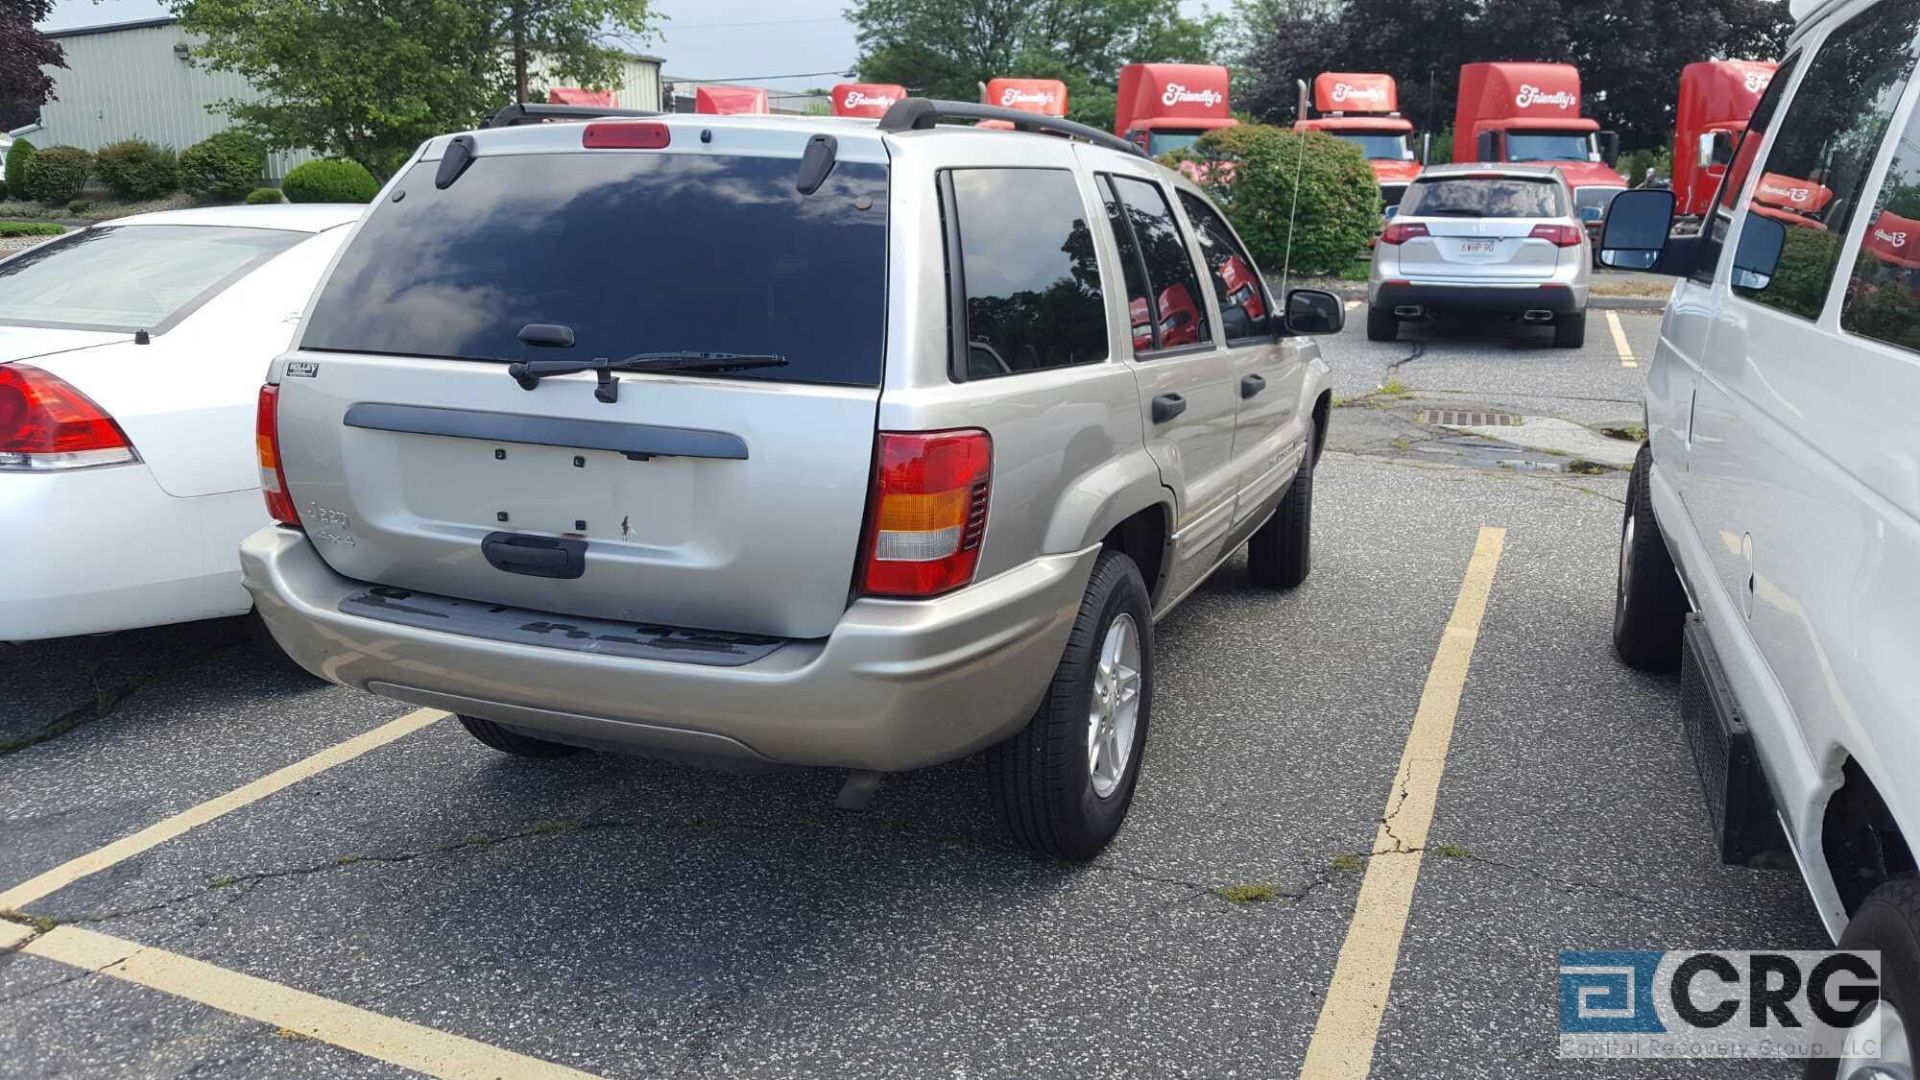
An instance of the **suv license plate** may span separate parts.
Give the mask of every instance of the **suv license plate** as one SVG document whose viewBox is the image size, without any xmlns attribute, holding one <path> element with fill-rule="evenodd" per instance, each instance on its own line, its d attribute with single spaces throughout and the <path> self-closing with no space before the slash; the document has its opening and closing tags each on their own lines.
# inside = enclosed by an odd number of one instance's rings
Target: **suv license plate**
<svg viewBox="0 0 1920 1080">
<path fill-rule="evenodd" d="M 1460 243 L 1460 254 L 1465 255 L 1492 255 L 1496 244 L 1491 240 L 1465 240 Z"/>
</svg>

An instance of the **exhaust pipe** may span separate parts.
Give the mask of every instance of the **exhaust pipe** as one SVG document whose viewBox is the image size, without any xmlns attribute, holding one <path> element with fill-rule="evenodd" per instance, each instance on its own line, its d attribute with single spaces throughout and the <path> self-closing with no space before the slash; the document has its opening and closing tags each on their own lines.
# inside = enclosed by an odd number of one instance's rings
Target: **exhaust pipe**
<svg viewBox="0 0 1920 1080">
<path fill-rule="evenodd" d="M 1309 101 L 1308 82 L 1303 79 L 1296 80 L 1298 93 L 1297 121 L 1305 121 L 1309 119 Z"/>
<path fill-rule="evenodd" d="M 1394 307 L 1393 312 L 1395 316 L 1403 318 L 1418 318 L 1424 314 L 1423 306 L 1415 304 L 1399 305 Z"/>
<path fill-rule="evenodd" d="M 1534 324 L 1551 322 L 1554 318 L 1554 312 L 1544 309 L 1527 309 L 1522 316 L 1523 321 Z"/>
</svg>

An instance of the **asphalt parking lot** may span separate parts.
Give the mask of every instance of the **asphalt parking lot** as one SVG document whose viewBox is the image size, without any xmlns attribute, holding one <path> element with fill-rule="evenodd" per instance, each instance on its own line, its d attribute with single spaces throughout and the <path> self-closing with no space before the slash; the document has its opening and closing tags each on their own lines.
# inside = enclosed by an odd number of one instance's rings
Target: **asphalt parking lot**
<svg viewBox="0 0 1920 1080">
<path fill-rule="evenodd" d="M 1548 331 L 1421 330 L 1394 344 L 1368 344 L 1356 309 L 1345 334 L 1324 342 L 1341 397 L 1318 480 L 1313 577 L 1291 595 L 1255 590 L 1236 561 L 1158 628 L 1157 696 L 1140 794 L 1120 839 L 1091 866 L 1051 866 L 1014 851 L 997 833 L 974 761 L 889 779 L 868 813 L 835 812 L 836 774 L 800 771 L 731 775 L 606 756 L 520 761 L 488 751 L 448 720 L 306 678 L 239 621 L 0 649 L 0 905 L 0 944 L 0 1073 L 9 1076 L 536 1076 L 1219 1077 L 1796 1076 L 1790 1063 L 1569 1062 L 1554 1056 L 1560 948 L 1823 948 L 1827 941 L 1794 873 L 1720 866 L 1677 720 L 1677 684 L 1620 666 L 1607 645 L 1624 474 L 1658 317 L 1594 312 L 1583 350 L 1553 350 Z"/>
</svg>

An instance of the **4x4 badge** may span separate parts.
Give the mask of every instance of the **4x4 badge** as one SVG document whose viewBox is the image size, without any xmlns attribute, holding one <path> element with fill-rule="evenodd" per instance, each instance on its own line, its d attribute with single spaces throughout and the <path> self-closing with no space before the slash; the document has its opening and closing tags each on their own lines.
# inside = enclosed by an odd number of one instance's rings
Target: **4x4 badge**
<svg viewBox="0 0 1920 1080">
<path fill-rule="evenodd" d="M 317 375 L 318 366 L 316 362 L 304 361 L 289 361 L 286 366 L 285 375 L 289 377 L 297 377 L 312 378 Z"/>
</svg>

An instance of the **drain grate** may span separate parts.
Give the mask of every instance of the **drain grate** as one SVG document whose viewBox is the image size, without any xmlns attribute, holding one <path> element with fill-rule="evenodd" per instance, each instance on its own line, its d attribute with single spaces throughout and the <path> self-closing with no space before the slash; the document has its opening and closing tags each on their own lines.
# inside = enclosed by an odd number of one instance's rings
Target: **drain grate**
<svg viewBox="0 0 1920 1080">
<path fill-rule="evenodd" d="M 1418 424 L 1463 427 L 1521 426 L 1523 419 L 1519 414 L 1497 411 L 1446 409 L 1421 409 L 1416 411 L 1415 420 Z"/>
</svg>

